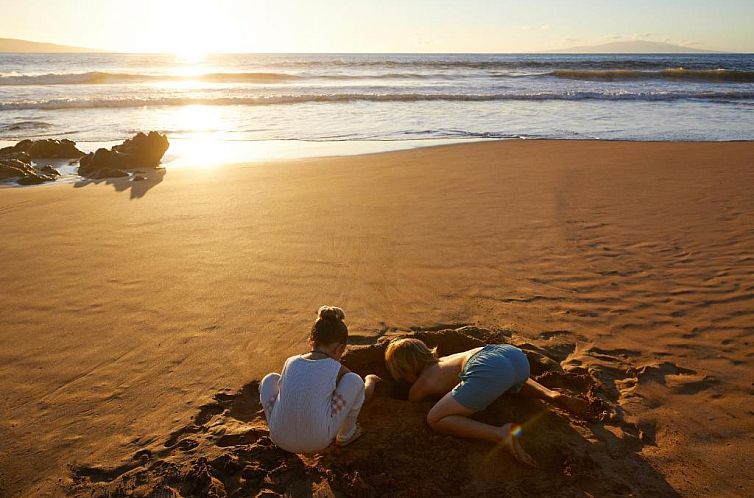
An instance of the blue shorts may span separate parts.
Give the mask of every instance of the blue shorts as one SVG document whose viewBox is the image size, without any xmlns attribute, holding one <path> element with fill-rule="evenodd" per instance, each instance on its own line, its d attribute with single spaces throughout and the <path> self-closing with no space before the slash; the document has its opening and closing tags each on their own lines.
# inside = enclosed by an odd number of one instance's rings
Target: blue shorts
<svg viewBox="0 0 754 498">
<path fill-rule="evenodd" d="M 529 377 L 530 371 L 528 359 L 523 351 L 513 346 L 504 344 L 494 344 L 485 346 L 468 360 L 460 375 L 460 382 L 451 392 L 451 396 L 458 402 L 467 408 L 477 411 L 484 410 L 501 395 L 507 391 L 518 392 Z"/>
</svg>

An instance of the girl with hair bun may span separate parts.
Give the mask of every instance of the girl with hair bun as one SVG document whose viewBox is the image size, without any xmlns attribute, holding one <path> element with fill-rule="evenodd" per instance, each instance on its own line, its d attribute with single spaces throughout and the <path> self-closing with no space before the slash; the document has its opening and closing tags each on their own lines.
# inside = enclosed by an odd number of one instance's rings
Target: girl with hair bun
<svg viewBox="0 0 754 498">
<path fill-rule="evenodd" d="M 308 338 L 311 348 L 308 353 L 290 357 L 285 362 L 281 373 L 270 373 L 263 378 L 259 386 L 260 398 L 269 427 L 271 440 L 282 449 L 296 453 L 306 453 L 320 451 L 335 441 L 337 445 L 343 446 L 357 439 L 362 433 L 357 421 L 361 407 L 373 394 L 378 377 L 368 374 L 364 380 L 341 364 L 340 360 L 346 349 L 348 331 L 343 310 L 333 306 L 321 306 Z"/>
</svg>

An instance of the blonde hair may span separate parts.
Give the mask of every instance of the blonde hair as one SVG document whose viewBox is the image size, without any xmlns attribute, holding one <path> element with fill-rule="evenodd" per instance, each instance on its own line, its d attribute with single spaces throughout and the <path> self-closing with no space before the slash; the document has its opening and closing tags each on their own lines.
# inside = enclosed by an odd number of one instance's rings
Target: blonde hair
<svg viewBox="0 0 754 498">
<path fill-rule="evenodd" d="M 393 339 L 387 347 L 385 353 L 385 360 L 387 368 L 393 378 L 397 380 L 409 380 L 410 377 L 418 377 L 426 366 L 438 361 L 437 354 L 437 348 L 430 349 L 420 340 L 412 338 Z"/>
</svg>

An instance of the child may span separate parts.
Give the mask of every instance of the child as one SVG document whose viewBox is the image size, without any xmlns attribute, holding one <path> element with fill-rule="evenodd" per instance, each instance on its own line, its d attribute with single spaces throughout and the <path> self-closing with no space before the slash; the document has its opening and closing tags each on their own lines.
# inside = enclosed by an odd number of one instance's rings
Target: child
<svg viewBox="0 0 754 498">
<path fill-rule="evenodd" d="M 344 322 L 345 314 L 339 307 L 321 306 L 309 337 L 311 348 L 309 353 L 290 357 L 285 361 L 281 374 L 272 373 L 265 376 L 259 385 L 260 399 L 269 426 L 271 440 L 282 449 L 296 453 L 316 452 L 325 448 L 335 440 L 338 445 L 343 446 L 357 439 L 362 433 L 356 421 L 362 405 L 373 393 L 378 377 L 368 375 L 365 382 L 356 374 L 351 372 L 339 362 L 346 349 L 348 330 Z"/>
<path fill-rule="evenodd" d="M 438 358 L 435 349 L 430 349 L 419 339 L 405 338 L 392 340 L 386 349 L 385 358 L 387 367 L 391 375 L 397 380 L 402 380 L 411 384 L 408 401 L 419 401 L 429 398 L 441 398 L 428 413 L 427 422 L 433 430 L 462 437 L 482 439 L 502 444 L 520 463 L 536 467 L 534 459 L 523 450 L 517 438 L 521 433 L 520 425 L 508 423 L 502 426 L 493 426 L 469 418 L 473 413 L 483 410 L 505 392 L 517 392 L 554 403 L 574 412 L 585 412 L 585 402 L 549 389 L 529 378 L 530 370 L 528 360 L 523 351 L 511 345 L 494 344 Z"/>
</svg>

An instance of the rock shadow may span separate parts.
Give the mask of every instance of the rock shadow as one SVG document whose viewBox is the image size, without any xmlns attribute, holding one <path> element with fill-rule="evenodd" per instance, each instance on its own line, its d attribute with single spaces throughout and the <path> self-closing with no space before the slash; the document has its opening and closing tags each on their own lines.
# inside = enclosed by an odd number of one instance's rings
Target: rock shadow
<svg viewBox="0 0 754 498">
<path fill-rule="evenodd" d="M 158 168 L 153 170 L 143 170 L 137 171 L 127 176 L 119 177 L 97 179 L 83 178 L 83 177 L 75 182 L 74 188 L 81 188 L 91 184 L 103 184 L 110 185 L 114 188 L 116 192 L 124 192 L 129 191 L 131 200 L 141 198 L 150 190 L 158 184 L 162 182 L 166 174 L 165 168 Z"/>
</svg>

